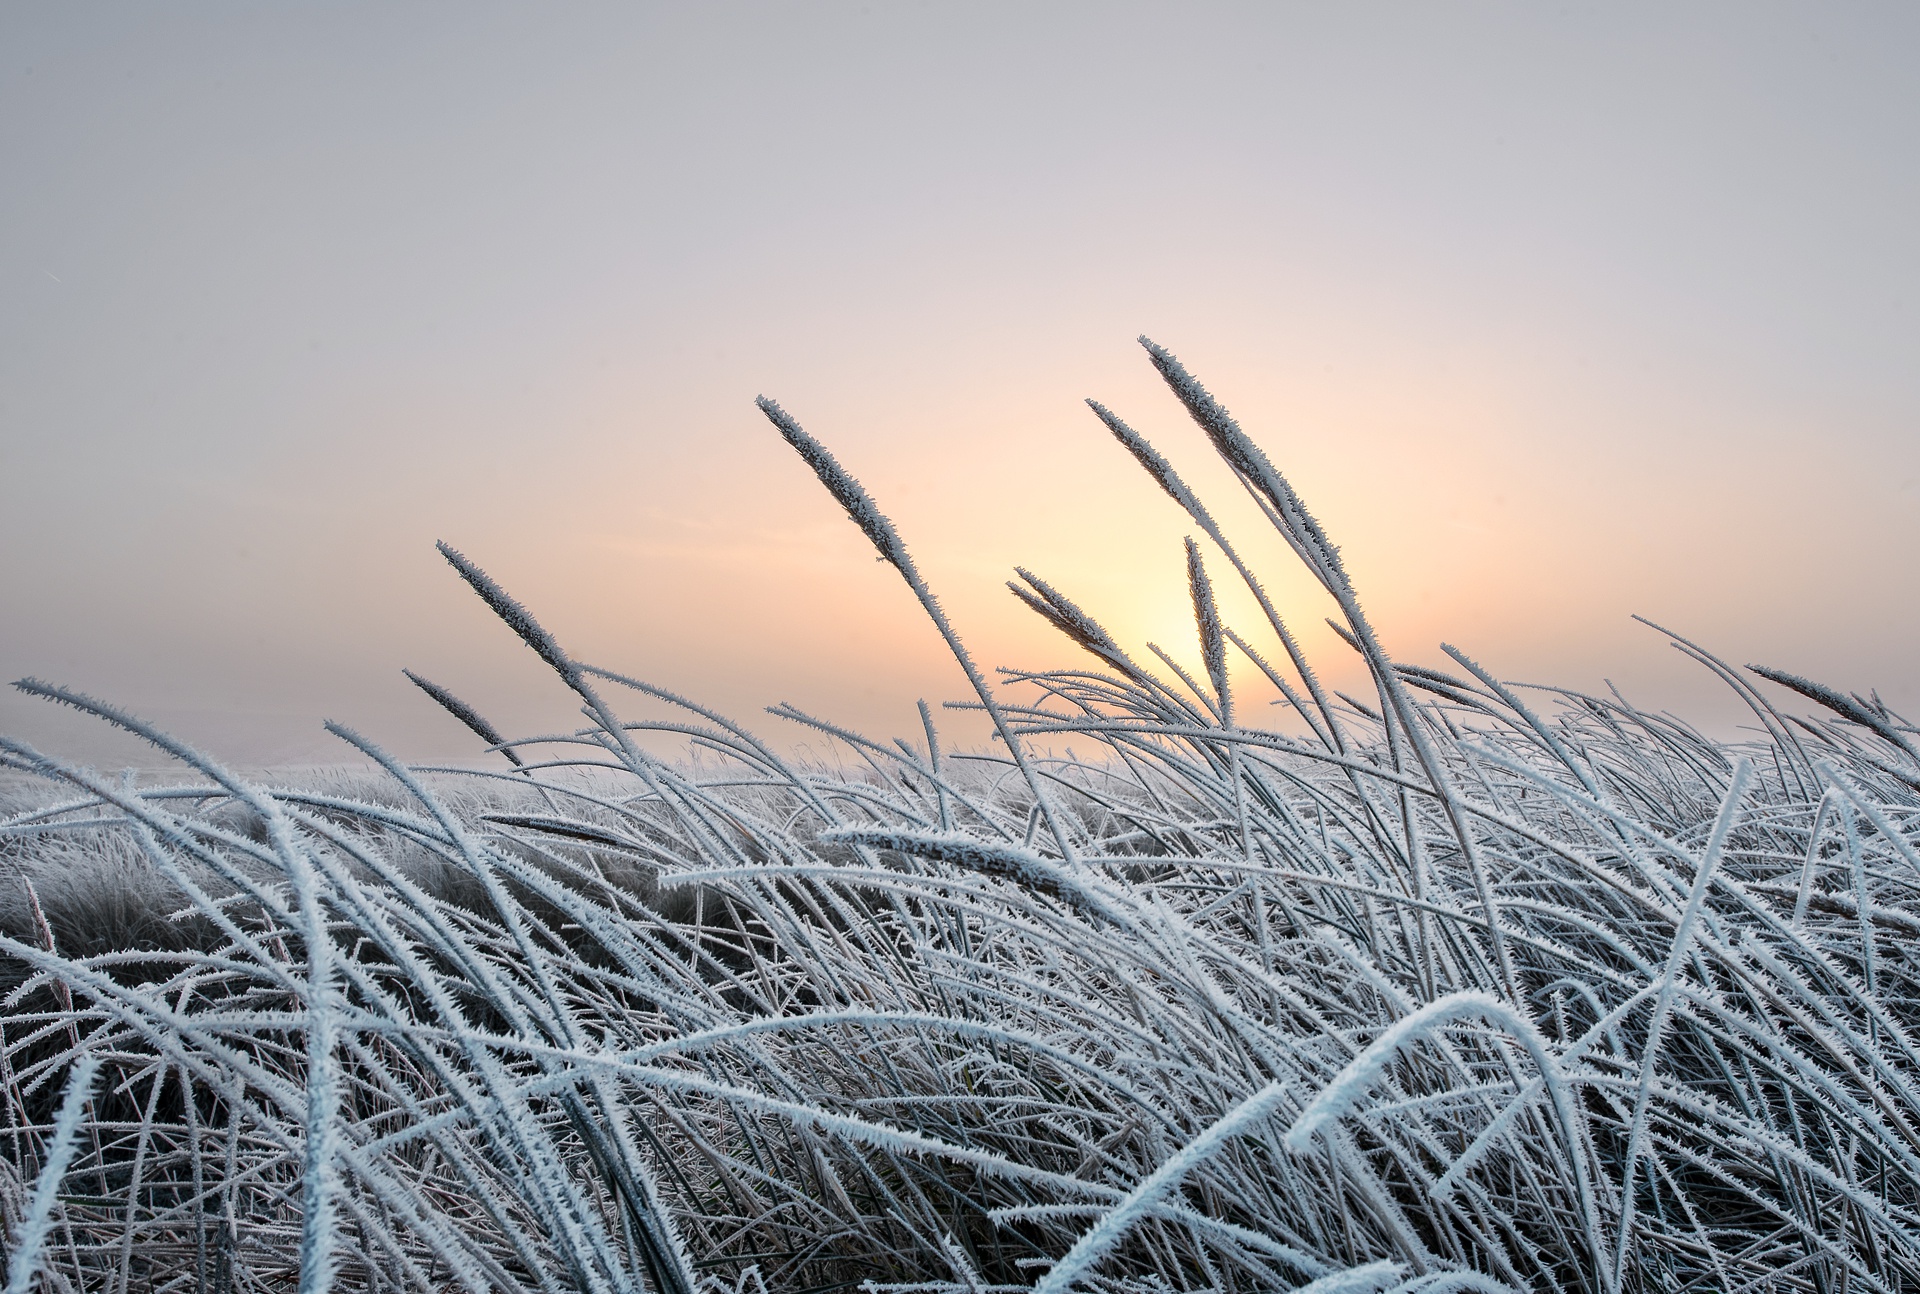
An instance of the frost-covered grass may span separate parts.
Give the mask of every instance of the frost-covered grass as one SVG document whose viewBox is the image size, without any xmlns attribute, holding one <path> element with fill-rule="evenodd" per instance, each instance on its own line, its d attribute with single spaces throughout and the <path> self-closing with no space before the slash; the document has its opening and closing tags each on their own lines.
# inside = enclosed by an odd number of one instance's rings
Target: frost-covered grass
<svg viewBox="0 0 1920 1294">
<path fill-rule="evenodd" d="M 844 744 L 847 768 L 799 767 L 721 715 L 574 658 L 464 556 L 446 550 L 458 572 L 580 697 L 586 728 L 509 743 L 460 700 L 420 682 L 493 750 L 493 771 L 408 769 L 341 729 L 387 776 L 283 785 L 238 777 L 107 706 L 52 686 L 21 684 L 147 737 L 190 770 L 178 785 L 140 786 L 5 743 L 5 765 L 40 782 L 0 824 L 6 1003 L 0 1061 L 0 1189 L 12 1289 L 94 1289 L 637 1290 L 1277 1290 L 1900 1290 L 1920 1287 L 1920 1017 L 1913 950 L 1920 927 L 1920 731 L 1877 702 L 1768 672 L 1823 716 L 1784 718 L 1749 676 L 1676 639 L 1754 709 L 1756 737 L 1732 746 L 1614 698 L 1508 687 L 1460 653 L 1452 674 L 1396 665 L 1373 635 L 1335 550 L 1277 470 L 1170 355 L 1148 346 L 1173 391 L 1337 606 L 1374 683 L 1365 701 L 1330 696 L 1213 518 L 1156 451 L 1104 408 L 1094 410 L 1189 515 L 1208 546 L 1188 549 L 1204 677 L 1128 652 L 1062 594 L 1024 572 L 1019 594 L 1096 659 L 1094 667 L 986 677 L 965 653 L 894 529 L 851 476 L 774 404 L 762 406 L 947 635 L 1000 736 L 991 753 L 944 750 L 930 718 L 912 740 L 871 741 L 787 711 Z M 1251 727 L 1228 686 L 1231 651 L 1281 690 L 1298 736 Z M 1222 626 L 1207 563 L 1251 585 L 1266 622 Z M 692 764 L 651 755 L 642 728 L 693 739 Z M 623 720 L 622 697 L 678 707 L 675 720 Z"/>
</svg>

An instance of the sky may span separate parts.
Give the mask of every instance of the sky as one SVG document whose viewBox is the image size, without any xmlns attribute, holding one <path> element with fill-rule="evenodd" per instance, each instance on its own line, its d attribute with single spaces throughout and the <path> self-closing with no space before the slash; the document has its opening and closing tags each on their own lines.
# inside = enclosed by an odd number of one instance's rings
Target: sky
<svg viewBox="0 0 1920 1294">
<path fill-rule="evenodd" d="M 0 6 L 0 672 L 77 686 L 243 766 L 341 759 L 321 721 L 340 720 L 410 759 L 471 757 L 477 744 L 405 682 L 403 665 L 438 680 L 515 734 L 575 728 L 577 705 L 437 557 L 443 539 L 496 575 L 576 656 L 703 700 L 790 746 L 812 739 L 760 711 L 782 701 L 881 737 L 916 732 L 915 698 L 959 699 L 966 684 L 909 594 L 753 407 L 764 392 L 832 448 L 892 516 L 980 660 L 1043 668 L 1087 661 L 1005 592 L 1016 563 L 1060 585 L 1126 641 L 1194 659 L 1177 512 L 1083 407 L 1097 397 L 1155 441 L 1223 514 L 1323 670 L 1345 687 L 1362 681 L 1319 596 L 1155 377 L 1134 339 L 1143 333 L 1174 350 L 1267 449 L 1334 537 L 1388 650 L 1431 665 L 1449 641 L 1507 678 L 1624 694 L 1728 732 L 1740 717 L 1724 686 L 1630 617 L 1643 614 L 1726 656 L 1792 670 L 1920 712 L 1920 8 L 1893 4 L 1295 4 L 219 5 Z M 87 718 L 6 693 L 0 732 L 100 764 L 152 762 Z M 1223 597 L 1230 622 L 1254 629 L 1247 598 Z M 980 739 L 959 714 L 940 717 L 955 742 Z M 1247 677 L 1243 713 L 1272 696 Z"/>
</svg>

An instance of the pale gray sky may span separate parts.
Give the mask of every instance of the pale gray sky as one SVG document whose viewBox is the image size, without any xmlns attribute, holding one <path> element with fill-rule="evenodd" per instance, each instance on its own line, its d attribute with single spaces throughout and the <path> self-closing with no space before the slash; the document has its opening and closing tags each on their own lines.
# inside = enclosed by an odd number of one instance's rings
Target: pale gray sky
<svg viewBox="0 0 1920 1294">
<path fill-rule="evenodd" d="M 1626 616 L 1642 611 L 1723 649 L 1920 709 L 1920 524 L 1920 10 L 1907 5 L 1254 5 L 276 6 L 187 4 L 0 7 L 0 667 L 107 695 L 241 762 L 330 757 L 319 719 L 334 716 L 417 756 L 468 748 L 397 673 L 411 664 L 519 730 L 572 726 L 570 705 L 432 553 L 443 537 L 492 569 L 581 654 L 744 713 L 782 699 L 884 732 L 911 728 L 911 698 L 957 696 L 961 684 L 904 595 L 751 407 L 765 390 L 836 448 L 901 523 L 982 657 L 1011 664 L 1071 660 L 999 588 L 1016 560 L 1055 578 L 1123 634 L 1186 648 L 1177 518 L 1077 403 L 1093 394 L 1134 420 L 1223 501 L 1231 498 L 1131 341 L 1142 330 L 1175 349 L 1265 443 L 1340 540 L 1391 648 L 1420 661 L 1454 640 L 1509 676 L 1629 691 L 1725 723 L 1716 688 Z M 103 760 L 129 758 L 86 726 L 8 695 L 0 729 Z M 1303 626 L 1325 612 L 1298 582 L 1278 581 Z"/>
</svg>

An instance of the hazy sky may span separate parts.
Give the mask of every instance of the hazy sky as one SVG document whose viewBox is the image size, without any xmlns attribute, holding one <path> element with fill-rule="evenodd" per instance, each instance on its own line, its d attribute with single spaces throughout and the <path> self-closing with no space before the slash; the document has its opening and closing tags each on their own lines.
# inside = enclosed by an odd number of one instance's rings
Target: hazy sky
<svg viewBox="0 0 1920 1294">
<path fill-rule="evenodd" d="M 1079 403 L 1097 396 L 1157 441 L 1232 518 L 1330 673 L 1352 669 L 1278 540 L 1263 534 L 1132 341 L 1142 331 L 1173 348 L 1261 440 L 1334 535 L 1390 649 L 1423 662 L 1454 641 L 1506 676 L 1626 692 L 1719 725 L 1732 719 L 1716 684 L 1627 617 L 1639 611 L 1725 652 L 1920 706 L 1920 10 L 1910 5 L 994 5 L 695 6 L 10 5 L 0 9 L 0 672 L 60 680 L 121 702 L 240 762 L 332 758 L 329 716 L 422 758 L 473 746 L 399 676 L 411 665 L 521 732 L 574 727 L 574 707 L 432 551 L 443 537 L 491 570 L 580 655 L 745 714 L 784 700 L 884 735 L 913 729 L 912 699 L 957 697 L 965 686 L 906 593 L 752 407 L 772 394 L 858 473 L 901 527 L 981 658 L 997 664 L 1076 662 L 1001 586 L 1016 561 L 1063 585 L 1123 638 L 1192 655 L 1176 513 Z M 130 759 L 83 720 L 7 695 L 0 728 L 87 758 Z"/>
</svg>

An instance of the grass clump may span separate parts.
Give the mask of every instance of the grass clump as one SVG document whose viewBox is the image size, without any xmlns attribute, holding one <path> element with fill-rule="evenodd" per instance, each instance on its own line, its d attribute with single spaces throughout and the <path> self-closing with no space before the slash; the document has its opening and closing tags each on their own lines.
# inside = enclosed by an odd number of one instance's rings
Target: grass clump
<svg viewBox="0 0 1920 1294">
<path fill-rule="evenodd" d="M 852 752 L 852 771 L 797 764 L 712 710 L 573 657 L 471 559 L 442 547 L 457 571 L 582 700 L 585 728 L 514 742 L 444 687 L 414 680 L 506 762 L 496 770 L 409 768 L 342 728 L 385 778 L 284 785 L 241 777 L 97 700 L 36 682 L 20 686 L 138 733 L 185 764 L 191 781 L 144 788 L 2 741 L 5 766 L 43 786 L 0 819 L 0 1196 L 13 1288 L 475 1290 L 1259 1290 L 1898 1291 L 1920 1284 L 1920 1069 L 1913 937 L 1920 931 L 1919 730 L 1879 702 L 1764 669 L 1827 716 L 1784 716 L 1741 673 L 1676 637 L 1753 707 L 1756 735 L 1728 744 L 1613 697 L 1517 690 L 1452 648 L 1453 674 L 1395 663 L 1368 622 L 1336 549 L 1276 466 L 1172 355 L 1147 344 L 1172 392 L 1341 612 L 1340 631 L 1368 668 L 1371 698 L 1331 695 L 1215 517 L 1160 453 L 1106 408 L 1093 410 L 1200 529 L 1186 556 L 1205 677 L 1134 657 L 1063 593 L 1023 570 L 1015 593 L 1094 657 L 1093 668 L 986 675 L 975 666 L 890 522 L 852 475 L 775 403 L 761 407 L 913 592 L 960 660 L 1000 744 L 966 756 L 943 748 L 927 710 L 921 739 L 882 744 L 782 707 Z M 1229 651 L 1246 656 L 1298 715 L 1297 737 L 1249 725 L 1231 690 Z M 1246 636 L 1221 622 L 1208 554 L 1248 584 L 1267 624 Z M 691 736 L 703 758 L 685 765 L 648 753 L 645 729 Z M 674 719 L 625 720 L 611 699 L 633 693 L 679 708 Z"/>
</svg>

